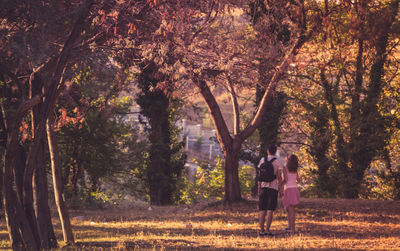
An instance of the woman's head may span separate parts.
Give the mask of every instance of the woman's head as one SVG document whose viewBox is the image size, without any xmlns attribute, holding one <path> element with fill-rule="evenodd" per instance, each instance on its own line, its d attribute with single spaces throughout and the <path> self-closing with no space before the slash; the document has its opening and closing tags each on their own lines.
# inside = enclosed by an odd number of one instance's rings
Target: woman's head
<svg viewBox="0 0 400 251">
<path fill-rule="evenodd" d="M 286 165 L 289 172 L 297 172 L 298 168 L 298 160 L 297 156 L 292 154 L 293 155 L 289 155 L 286 160 Z"/>
</svg>

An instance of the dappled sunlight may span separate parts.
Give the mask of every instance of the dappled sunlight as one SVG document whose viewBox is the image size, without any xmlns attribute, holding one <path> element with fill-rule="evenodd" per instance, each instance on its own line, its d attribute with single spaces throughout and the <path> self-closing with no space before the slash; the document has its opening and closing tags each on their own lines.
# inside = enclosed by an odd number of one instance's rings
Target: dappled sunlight
<svg viewBox="0 0 400 251">
<path fill-rule="evenodd" d="M 258 213 L 255 201 L 249 201 L 228 207 L 221 205 L 213 205 L 188 208 L 181 206 L 171 207 L 157 207 L 151 211 L 144 209 L 89 211 L 73 211 L 72 222 L 76 243 L 76 248 L 80 250 L 90 250 L 99 248 L 108 249 L 132 249 L 136 248 L 151 249 L 177 249 L 182 250 L 205 249 L 222 250 L 226 249 L 247 250 L 287 250 L 298 249 L 313 250 L 324 249 L 347 250 L 400 250 L 400 202 L 382 201 L 365 201 L 322 199 L 303 199 L 302 204 L 298 206 L 297 233 L 293 235 L 286 234 L 284 230 L 287 224 L 286 214 L 282 208 L 278 208 L 274 215 L 274 220 L 271 227 L 274 237 L 258 237 Z M 5 248 L 9 247 L 8 237 L 4 220 L 2 219 L 0 229 L 0 247 Z M 59 222 L 55 215 L 54 221 L 57 238 L 62 241 L 62 235 Z"/>
</svg>

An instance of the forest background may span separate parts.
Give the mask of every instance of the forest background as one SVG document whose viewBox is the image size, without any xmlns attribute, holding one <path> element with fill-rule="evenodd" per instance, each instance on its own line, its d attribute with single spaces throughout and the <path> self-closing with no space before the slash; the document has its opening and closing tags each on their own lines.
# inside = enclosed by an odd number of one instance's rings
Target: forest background
<svg viewBox="0 0 400 251">
<path fill-rule="evenodd" d="M 153 205 L 188 204 L 211 198 L 220 199 L 229 204 L 251 197 L 255 181 L 249 165 L 239 166 L 241 160 L 256 165 L 265 152 L 266 144 L 277 144 L 288 153 L 295 153 L 300 157 L 303 182 L 302 196 L 338 198 L 374 198 L 396 200 L 400 198 L 400 119 L 400 99 L 398 47 L 399 37 L 399 1 L 228 1 L 155 1 L 4 1 L 0 2 L 1 31 L 0 62 L 1 110 L 0 122 L 3 164 L 1 175 L 3 203 L 10 241 L 14 249 L 22 247 L 50 248 L 57 246 L 50 213 L 51 200 L 56 203 L 66 244 L 74 241 L 67 208 L 109 206 L 129 194 L 132 200 L 141 200 Z M 199 163 L 198 177 L 194 182 L 187 179 L 184 169 L 187 158 L 176 122 L 182 118 L 207 116 L 216 130 L 216 140 L 224 153 L 215 162 Z M 127 119 L 134 103 L 140 107 L 139 122 Z"/>
</svg>

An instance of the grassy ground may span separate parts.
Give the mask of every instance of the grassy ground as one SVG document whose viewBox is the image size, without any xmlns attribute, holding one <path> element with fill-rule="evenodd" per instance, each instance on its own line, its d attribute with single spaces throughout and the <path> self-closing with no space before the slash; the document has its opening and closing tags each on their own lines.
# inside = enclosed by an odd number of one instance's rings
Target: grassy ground
<svg viewBox="0 0 400 251">
<path fill-rule="evenodd" d="M 400 250 L 400 201 L 378 201 L 356 200 L 326 199 L 303 199 L 297 210 L 297 234 L 289 236 L 283 230 L 287 225 L 285 212 L 280 208 L 276 211 L 271 230 L 275 233 L 275 237 L 259 237 L 257 220 L 258 216 L 256 201 L 248 201 L 228 207 L 218 203 L 197 205 L 190 207 L 155 207 L 150 211 L 143 207 L 126 210 L 88 211 L 71 211 L 72 222 L 76 239 L 76 246 L 63 248 L 70 250 L 132 250 L 136 249 L 177 250 L 294 250 Z M 2 216 L 0 223 L 0 249 L 7 249 L 9 245 L 5 222 Z M 59 221 L 55 217 L 54 221 L 58 239 L 62 240 Z"/>
</svg>

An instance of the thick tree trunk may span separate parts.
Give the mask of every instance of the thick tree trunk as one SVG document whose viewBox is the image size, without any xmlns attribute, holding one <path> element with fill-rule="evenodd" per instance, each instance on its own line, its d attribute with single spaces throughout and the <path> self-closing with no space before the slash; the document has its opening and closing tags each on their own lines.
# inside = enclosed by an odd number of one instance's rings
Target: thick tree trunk
<svg viewBox="0 0 400 251">
<path fill-rule="evenodd" d="M 51 163 L 51 167 L 53 180 L 53 184 L 55 200 L 60 220 L 62 228 L 63 236 L 65 243 L 70 244 L 74 243 L 74 238 L 69 216 L 68 210 L 64 199 L 63 186 L 61 174 L 60 158 L 59 153 L 57 141 L 54 133 L 52 119 L 47 120 L 47 134 Z"/>
<path fill-rule="evenodd" d="M 320 75 L 322 86 L 325 92 L 325 97 L 327 101 L 329 108 L 331 118 L 333 121 L 333 125 L 336 138 L 335 147 L 336 145 L 336 156 L 338 161 L 338 165 L 342 175 L 342 180 L 346 180 L 346 173 L 348 169 L 347 162 L 348 156 L 347 158 L 347 153 L 344 148 L 346 147 L 344 138 L 341 127 L 339 116 L 334 98 L 335 94 L 332 89 L 333 89 L 329 84 L 326 78 L 325 73 L 325 69 L 321 69 Z"/>
<path fill-rule="evenodd" d="M 5 158 L 3 172 L 3 182 L 2 191 L 4 198 L 4 202 L 5 216 L 10 240 L 13 250 L 21 250 L 25 246 L 23 242 L 22 237 L 19 231 L 19 225 L 17 222 L 17 214 L 15 206 L 18 202 L 14 201 L 18 199 L 12 187 L 13 187 L 12 160 L 10 155 L 6 150 L 5 154 Z M 33 236 L 31 239 L 34 242 Z"/>
<path fill-rule="evenodd" d="M 45 170 L 45 150 L 44 152 L 45 145 L 43 141 L 37 160 L 38 161 L 34 176 L 34 187 L 36 220 L 38 225 L 39 234 L 41 242 L 41 248 L 46 249 L 53 248 L 57 248 L 57 241 L 55 236 L 51 219 L 51 214 L 50 209 L 48 203 L 48 185 L 47 176 Z"/>
<path fill-rule="evenodd" d="M 238 172 L 239 164 L 239 154 L 240 148 L 235 148 L 232 146 L 223 149 L 228 149 L 224 151 L 225 157 L 225 194 L 224 198 L 225 202 L 237 202 L 242 200 L 240 188 L 240 184 Z"/>
<path fill-rule="evenodd" d="M 331 163 L 328 157 L 329 148 L 331 144 L 331 138 L 329 129 L 329 119 L 330 114 L 328 110 L 328 107 L 324 105 L 315 107 L 311 105 L 310 106 L 306 105 L 307 109 L 314 111 L 315 115 L 315 119 L 309 122 L 313 132 L 310 136 L 311 148 L 310 146 L 309 152 L 313 157 L 318 169 L 317 178 L 317 187 L 321 194 L 327 196 L 331 197 L 335 196 L 337 188 L 338 183 L 336 177 L 331 177 L 328 172 L 331 167 Z"/>
<path fill-rule="evenodd" d="M 23 176 L 25 168 L 26 160 L 26 151 L 22 146 L 18 144 L 17 147 L 17 151 L 15 152 L 16 156 L 14 159 L 14 172 L 16 188 L 17 193 L 18 197 L 18 199 L 23 205 Z"/>
<path fill-rule="evenodd" d="M 149 138 L 151 144 L 150 149 L 150 158 L 148 172 L 148 177 L 150 188 L 150 196 L 151 204 L 156 205 L 169 205 L 173 203 L 173 192 L 171 162 L 171 152 L 170 148 L 171 142 L 169 120 L 169 113 L 168 108 L 170 105 L 168 99 L 162 91 L 159 90 L 152 93 L 153 97 L 157 97 L 159 104 L 154 105 L 153 109 L 157 109 L 158 113 L 149 114 L 148 117 L 151 128 L 151 132 Z"/>
<path fill-rule="evenodd" d="M 17 143 L 18 129 L 11 127 L 7 127 L 10 128 L 7 146 L 5 156 L 3 178 L 3 185 L 2 189 L 4 198 L 3 199 L 5 211 L 5 216 L 11 244 L 14 250 L 35 250 L 39 247 L 37 243 L 29 223 L 20 200 L 14 190 L 13 180 L 14 160 L 16 156 L 13 156 L 12 153 L 16 153 L 18 145 Z"/>
<path fill-rule="evenodd" d="M 39 203 L 38 198 L 41 186 L 37 187 L 36 183 L 39 179 L 37 171 L 44 163 L 43 141 L 38 136 L 40 131 L 39 124 L 41 117 L 41 110 L 44 104 L 40 104 L 32 108 L 31 115 L 32 134 L 35 143 L 33 144 L 35 147 L 31 146 L 30 149 L 29 155 L 34 156 L 34 161 L 29 161 L 26 165 L 23 175 L 23 203 L 25 212 L 36 240 L 39 244 L 39 248 L 49 248 L 48 242 L 45 238 L 45 234 L 48 234 L 44 226 L 43 222 L 41 222 L 43 230 L 45 233 L 41 235 L 40 231 L 38 218 L 39 219 L 43 220 L 43 212 L 38 212 L 38 205 Z M 30 97 L 42 94 L 43 84 L 37 74 L 32 74 L 30 80 Z M 35 154 L 31 154 L 33 150 L 35 150 Z M 36 205 L 34 202 L 36 198 Z"/>
<path fill-rule="evenodd" d="M 35 239 L 35 240 L 39 241 L 40 237 L 34 208 L 33 189 L 33 173 L 36 167 L 33 168 L 33 164 L 31 164 L 31 168 L 27 171 L 26 169 L 24 174 L 23 191 L 23 205 L 24 211 Z"/>
</svg>

